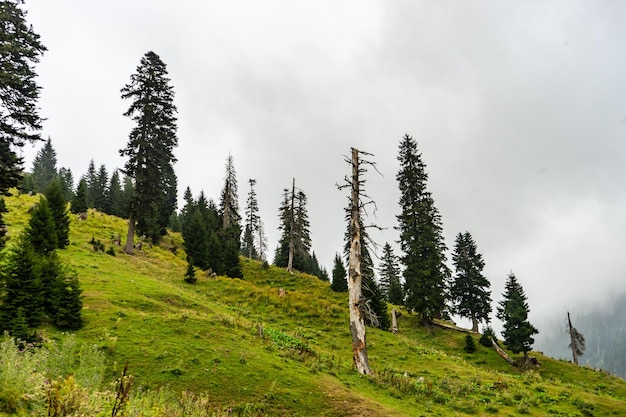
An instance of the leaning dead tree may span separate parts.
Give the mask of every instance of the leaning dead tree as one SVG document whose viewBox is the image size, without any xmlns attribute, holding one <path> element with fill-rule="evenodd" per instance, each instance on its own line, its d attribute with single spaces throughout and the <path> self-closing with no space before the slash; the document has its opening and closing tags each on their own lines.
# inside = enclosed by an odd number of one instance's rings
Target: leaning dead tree
<svg viewBox="0 0 626 417">
<path fill-rule="evenodd" d="M 353 348 L 353 360 L 358 371 L 363 374 L 371 374 L 372 372 L 369 364 L 367 351 L 365 317 L 369 309 L 367 302 L 362 293 L 362 249 L 361 245 L 362 239 L 362 216 L 365 212 L 364 206 L 373 202 L 365 193 L 364 188 L 365 180 L 360 176 L 365 173 L 367 165 L 375 167 L 373 162 L 363 159 L 363 156 L 373 156 L 355 148 L 351 148 L 351 158 L 345 158 L 351 166 L 351 177 L 345 177 L 345 183 L 337 188 L 341 189 L 350 188 L 350 205 L 348 210 L 349 232 L 349 255 L 348 282 L 350 325 Z"/>
<path fill-rule="evenodd" d="M 571 349 L 573 357 L 573 363 L 578 365 L 578 357 L 583 355 L 585 350 L 585 339 L 583 335 L 575 328 L 573 326 L 571 321 L 569 312 L 567 312 L 567 327 L 566 331 L 570 336 L 570 341 L 569 348 Z"/>
</svg>

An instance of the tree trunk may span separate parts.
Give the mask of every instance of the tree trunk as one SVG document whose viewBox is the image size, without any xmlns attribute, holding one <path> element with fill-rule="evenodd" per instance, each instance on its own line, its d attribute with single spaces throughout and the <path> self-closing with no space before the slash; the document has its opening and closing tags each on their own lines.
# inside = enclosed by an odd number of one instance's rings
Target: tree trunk
<svg viewBox="0 0 626 417">
<path fill-rule="evenodd" d="M 474 333 L 478 333 L 478 321 L 474 315 L 473 315 L 471 319 L 472 319 L 472 332 Z"/>
<path fill-rule="evenodd" d="M 570 314 L 568 310 L 567 314 L 568 324 L 568 332 L 570 335 L 570 346 L 572 351 L 573 361 L 574 365 L 578 365 L 578 358 L 576 352 L 576 343 L 574 339 L 574 334 L 572 330 L 573 328 L 570 317 Z"/>
<path fill-rule="evenodd" d="M 505 352 L 498 346 L 496 342 L 492 339 L 492 346 L 497 353 L 506 361 L 510 364 L 514 366 L 516 365 L 516 362 Z M 526 356 L 526 351 L 525 354 Z"/>
<path fill-rule="evenodd" d="M 134 237 L 135 221 L 132 215 L 129 216 L 127 237 L 124 249 L 124 252 L 130 255 L 133 255 L 134 251 Z"/>
<path fill-rule="evenodd" d="M 362 293 L 361 250 L 360 228 L 359 175 L 359 157 L 357 149 L 352 148 L 352 179 L 350 229 L 350 241 L 348 287 L 349 299 L 350 327 L 352 335 L 353 349 L 353 360 L 358 371 L 363 374 L 371 374 L 371 370 L 368 359 L 366 343 L 366 329 L 361 304 L 363 300 Z"/>
<path fill-rule="evenodd" d="M 395 335 L 398 331 L 397 320 L 396 312 L 396 308 L 392 309 L 392 331 Z"/>
</svg>

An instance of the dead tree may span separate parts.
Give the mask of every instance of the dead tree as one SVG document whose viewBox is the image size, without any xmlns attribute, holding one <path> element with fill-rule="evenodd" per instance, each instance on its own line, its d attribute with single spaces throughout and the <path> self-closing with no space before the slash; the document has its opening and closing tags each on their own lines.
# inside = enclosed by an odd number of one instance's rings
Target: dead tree
<svg viewBox="0 0 626 417">
<path fill-rule="evenodd" d="M 570 342 L 569 347 L 572 351 L 573 359 L 574 364 L 578 365 L 578 357 L 583 355 L 585 350 L 585 339 L 583 335 L 575 328 L 573 326 L 571 321 L 569 312 L 567 312 L 567 327 L 566 331 L 570 336 Z"/>
<path fill-rule="evenodd" d="M 295 178 L 293 178 L 292 185 L 292 189 L 290 195 L 290 207 L 289 232 L 289 249 L 288 260 L 287 271 L 291 273 L 293 272 L 293 261 L 295 249 L 295 206 Z"/>
<path fill-rule="evenodd" d="M 364 187 L 365 182 L 360 176 L 367 171 L 364 165 L 374 166 L 374 163 L 363 159 L 363 155 L 370 156 L 372 155 L 351 147 L 351 158 L 346 160 L 351 166 L 351 178 L 346 176 L 344 185 L 338 186 L 339 189 L 350 188 L 350 203 L 348 215 L 349 227 L 349 257 L 348 282 L 350 325 L 353 347 L 353 360 L 358 371 L 363 374 L 372 374 L 367 354 L 365 316 L 368 308 L 367 302 L 362 294 L 362 271 L 361 258 L 362 250 L 361 245 L 362 223 L 361 218 L 364 213 L 364 205 L 374 202 L 365 194 Z"/>
<path fill-rule="evenodd" d="M 392 309 L 392 331 L 394 334 L 398 333 L 397 316 L 396 309 L 394 309 L 396 308 Z"/>
</svg>

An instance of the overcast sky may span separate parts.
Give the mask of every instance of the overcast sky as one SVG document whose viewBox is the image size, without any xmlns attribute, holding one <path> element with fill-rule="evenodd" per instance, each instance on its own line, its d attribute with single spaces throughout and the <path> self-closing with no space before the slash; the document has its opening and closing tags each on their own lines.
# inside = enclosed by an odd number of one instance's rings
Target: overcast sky
<svg viewBox="0 0 626 417">
<path fill-rule="evenodd" d="M 374 222 L 388 229 L 371 233 L 380 244 L 397 241 L 398 187 L 396 180 L 398 143 L 405 132 L 416 138 L 429 174 L 428 185 L 442 216 L 447 246 L 452 249 L 455 235 L 466 230 L 473 235 L 486 262 L 485 274 L 492 281 L 493 299 L 500 300 L 507 274 L 514 272 L 527 293 L 533 323 L 541 330 L 542 322 L 610 300 L 613 294 L 625 292 L 626 175 L 626 2 L 612 1 L 312 1 L 293 1 L 27 0 L 28 19 L 48 49 L 37 69 L 42 90 L 40 104 L 45 136 L 50 135 L 60 166 L 70 167 L 76 178 L 86 172 L 90 159 L 110 170 L 124 165 L 117 151 L 126 144 L 132 123 L 121 115 L 130 106 L 119 97 L 146 51 L 155 51 L 167 65 L 179 114 L 176 170 L 180 195 L 187 185 L 217 200 L 222 187 L 226 159 L 231 152 L 237 173 L 241 209 L 245 206 L 249 177 L 257 180 L 256 190 L 272 258 L 277 241 L 278 211 L 282 190 L 290 185 L 292 176 L 308 197 L 313 246 L 320 262 L 330 270 L 335 252 L 342 251 L 346 195 L 334 187 L 350 170 L 344 159 L 351 146 L 372 153 L 383 176 L 370 172 L 366 189 L 379 205 Z M 36 148 L 24 151 L 29 170 Z"/>
</svg>

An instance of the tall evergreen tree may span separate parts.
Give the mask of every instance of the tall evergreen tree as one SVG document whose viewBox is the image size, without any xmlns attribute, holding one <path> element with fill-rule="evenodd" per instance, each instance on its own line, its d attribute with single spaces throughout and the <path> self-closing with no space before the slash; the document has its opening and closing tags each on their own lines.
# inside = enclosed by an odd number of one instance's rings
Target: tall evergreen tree
<svg viewBox="0 0 626 417">
<path fill-rule="evenodd" d="M 397 259 L 390 244 L 387 241 L 383 247 L 380 265 L 379 266 L 380 283 L 381 290 L 386 297 L 386 300 L 393 304 L 399 305 L 403 303 L 403 294 L 402 285 L 400 280 L 401 274 Z"/>
<path fill-rule="evenodd" d="M 527 298 L 522 287 L 517 280 L 514 274 L 510 272 L 505 287 L 505 291 L 497 309 L 497 313 L 496 317 L 502 321 L 504 329 L 502 333 L 505 345 L 512 351 L 517 354 L 523 352 L 525 360 L 528 363 L 528 353 L 532 348 L 534 341 L 533 335 L 539 332 L 528 320 L 529 307 L 527 302 Z"/>
<path fill-rule="evenodd" d="M 307 198 L 304 192 L 295 188 L 295 179 L 290 190 L 286 188 L 283 192 L 283 201 L 279 209 L 279 215 L 280 223 L 279 228 L 281 234 L 275 254 L 274 259 L 275 266 L 285 267 L 289 270 L 295 269 L 303 272 L 307 272 L 307 265 L 310 265 L 310 260 L 311 256 L 310 251 L 311 247 L 310 224 L 308 219 Z"/>
<path fill-rule="evenodd" d="M 88 186 L 86 181 L 83 176 L 79 181 L 75 194 L 71 201 L 71 212 L 75 214 L 88 212 L 87 211 L 89 207 L 88 200 Z"/>
<path fill-rule="evenodd" d="M 50 207 L 48 201 L 42 196 L 39 201 L 34 207 L 31 213 L 28 224 L 26 228 L 26 232 L 36 254 L 48 254 L 52 252 L 57 248 L 58 244 L 56 228 Z"/>
<path fill-rule="evenodd" d="M 4 219 L 4 213 L 8 213 L 8 209 L 6 207 L 4 199 L 0 195 L 0 252 L 4 248 L 8 239 L 7 232 L 7 226 Z"/>
<path fill-rule="evenodd" d="M 56 152 L 52 145 L 50 136 L 48 138 L 43 147 L 37 153 L 33 161 L 32 177 L 34 182 L 34 191 L 40 193 L 44 193 L 50 183 L 58 177 L 57 168 L 56 166 L 57 162 Z"/>
<path fill-rule="evenodd" d="M 59 180 L 57 179 L 51 182 L 45 192 L 45 197 L 48 202 L 54 223 L 57 242 L 57 248 L 62 249 L 69 245 L 69 239 L 70 221 L 67 208 L 68 203 L 65 199 Z"/>
<path fill-rule="evenodd" d="M 434 318 L 444 315 L 446 307 L 447 290 L 450 271 L 446 265 L 445 246 L 442 234 L 442 221 L 431 194 L 427 190 L 426 185 L 428 177 L 425 165 L 417 148 L 417 143 L 410 135 L 405 135 L 400 143 L 398 159 L 400 163 L 400 169 L 396 177 L 399 185 L 401 214 L 397 216 L 401 250 L 405 253 L 400 258 L 405 267 L 403 273 L 405 284 L 405 306 L 419 314 L 424 324 L 430 324 Z"/>
<path fill-rule="evenodd" d="M 70 202 L 73 198 L 74 194 L 74 181 L 72 172 L 70 168 L 61 167 L 58 172 L 58 176 L 65 200 Z"/>
<path fill-rule="evenodd" d="M 242 251 L 242 254 L 252 259 L 262 259 L 264 253 L 263 240 L 258 237 L 262 232 L 262 226 L 259 214 L 259 207 L 254 186 L 257 180 L 251 179 L 249 180 L 250 188 L 246 204 L 245 213 L 245 222 Z"/>
<path fill-rule="evenodd" d="M 191 264 L 205 270 L 209 269 L 209 232 L 207 222 L 200 207 L 194 207 L 187 219 L 185 230 L 184 239 L 185 250 L 190 259 Z"/>
<path fill-rule="evenodd" d="M 128 157 L 123 173 L 134 179 L 134 192 L 129 211 L 129 225 L 125 250 L 128 254 L 133 254 L 135 227 L 140 235 L 145 235 L 157 243 L 161 238 L 162 218 L 169 219 L 170 211 L 166 217 L 164 207 L 169 204 L 168 197 L 174 183 L 172 164 L 177 162 L 172 150 L 178 145 L 176 118 L 176 107 L 173 103 L 174 92 L 167 74 L 166 66 L 157 54 L 151 51 L 143 56 L 135 74 L 131 75 L 131 82 L 121 89 L 123 99 L 131 101 L 131 105 L 124 115 L 131 118 L 136 124 L 129 136 L 129 141 L 126 147 L 120 150 L 120 155 Z"/>
<path fill-rule="evenodd" d="M 83 305 L 82 298 L 82 290 L 79 283 L 78 277 L 74 274 L 62 274 L 57 282 L 58 292 L 58 300 L 57 309 L 54 318 L 54 323 L 56 327 L 65 330 L 78 330 L 83 326 L 84 322 L 82 316 L 82 309 Z"/>
<path fill-rule="evenodd" d="M 109 179 L 107 170 L 105 165 L 101 164 L 96 174 L 94 183 L 92 184 L 90 192 L 93 199 L 93 207 L 100 212 L 109 213 L 110 203 L 109 197 L 107 191 L 108 191 Z"/>
<path fill-rule="evenodd" d="M 119 171 L 116 169 L 112 174 L 108 187 L 107 191 L 107 195 L 109 200 L 108 205 L 108 212 L 106 213 L 123 218 L 125 210 L 124 205 L 123 194 Z"/>
<path fill-rule="evenodd" d="M 482 273 L 485 264 L 481 255 L 477 250 L 477 246 L 471 234 L 467 232 L 457 234 L 452 258 L 455 269 L 454 279 L 450 289 L 450 295 L 454 305 L 453 309 L 459 316 L 471 319 L 473 332 L 477 333 L 479 322 L 484 321 L 487 325 L 490 321 L 489 315 L 492 311 L 490 283 Z"/>
<path fill-rule="evenodd" d="M 34 67 L 46 50 L 45 46 L 40 42 L 40 37 L 26 21 L 26 13 L 22 8 L 23 0 L 5 0 L 0 2 L 0 71 L 0 152 L 0 195 L 6 194 L 9 188 L 18 186 L 21 175 L 22 158 L 17 155 L 15 148 L 23 146 L 27 142 L 33 142 L 41 140 L 40 133 L 42 120 L 38 112 L 37 104 L 40 88 L 35 81 L 36 75 Z"/>
<path fill-rule="evenodd" d="M 345 292 L 348 290 L 347 273 L 345 267 L 341 258 L 337 252 L 334 259 L 332 274 L 332 279 L 331 290 L 338 292 Z"/>
<path fill-rule="evenodd" d="M 93 159 L 91 159 L 88 168 L 87 172 L 83 178 L 85 179 L 87 187 L 87 199 L 89 207 L 94 207 L 99 192 L 98 181 L 98 173 L 96 169 L 95 162 Z"/>
<path fill-rule="evenodd" d="M 226 174 L 220 200 L 220 214 L 222 221 L 222 229 L 218 232 L 218 236 L 222 243 L 222 262 L 223 260 L 222 273 L 227 276 L 234 278 L 242 278 L 243 274 L 239 258 L 240 250 L 241 227 L 240 223 L 241 217 L 239 213 L 238 194 L 238 189 L 235 169 L 232 155 L 229 154 L 226 165 Z"/>
</svg>

